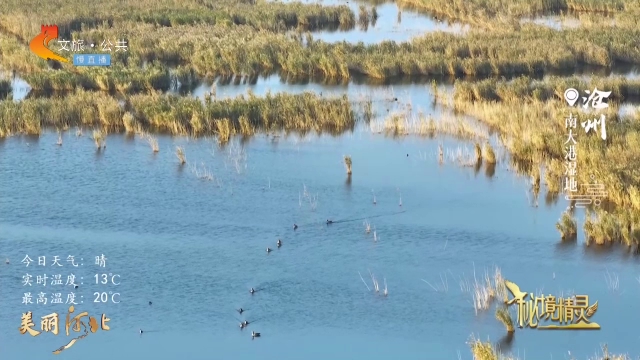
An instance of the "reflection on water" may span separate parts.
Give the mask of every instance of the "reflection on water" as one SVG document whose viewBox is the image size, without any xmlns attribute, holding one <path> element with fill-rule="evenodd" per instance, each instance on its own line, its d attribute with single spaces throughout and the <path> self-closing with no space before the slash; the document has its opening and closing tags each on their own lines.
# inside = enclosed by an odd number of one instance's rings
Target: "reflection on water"
<svg viewBox="0 0 640 360">
<path fill-rule="evenodd" d="M 622 259 L 610 250 L 585 251 L 581 244 L 559 250 L 559 236 L 553 225 L 566 203 L 533 209 L 522 193 L 529 185 L 515 178 L 499 164 L 492 179 L 473 175 L 473 169 L 436 161 L 440 142 L 447 149 L 462 145 L 454 140 L 406 138 L 401 141 L 359 131 L 339 137 L 283 136 L 276 140 L 259 136 L 245 143 L 246 166 L 236 167 L 232 161 L 242 149 L 236 141 L 222 148 L 207 139 L 191 140 L 165 136 L 158 137 L 160 152 L 154 155 L 145 139 L 109 135 L 106 148 L 96 160 L 94 144 L 88 138 L 65 134 L 64 146 L 56 146 L 57 133 L 45 133 L 37 144 L 19 136 L 4 140 L 0 160 L 0 188 L 12 190 L 0 192 L 0 258 L 10 257 L 13 265 L 0 267 L 4 295 L 0 309 L 0 333 L 6 358 L 38 358 L 60 345 L 55 337 L 43 335 L 36 339 L 18 333 L 25 269 L 17 264 L 25 256 L 68 254 L 88 257 L 104 253 L 110 259 L 108 271 L 122 274 L 122 304 L 96 305 L 86 300 L 81 310 L 110 315 L 112 331 L 89 336 L 65 354 L 67 359 L 168 358 L 211 359 L 211 343 L 220 358 L 251 359 L 348 359 L 365 358 L 440 359 L 472 359 L 465 343 L 472 333 L 533 359 L 562 358 L 569 352 L 580 360 L 594 353 L 604 341 L 613 350 L 638 354 L 637 335 L 633 327 L 640 314 L 622 310 L 633 308 L 640 291 L 637 258 Z M 456 285 L 464 279 L 471 281 L 495 264 L 525 291 L 559 294 L 587 294 L 600 305 L 596 318 L 602 331 L 548 332 L 524 329 L 509 339 L 491 311 L 476 316 L 471 305 L 472 293 Z M 376 296 L 365 287 L 357 273 L 367 274 L 369 269 L 389 284 L 389 297 Z M 252 342 L 248 333 L 237 328 L 234 308 L 247 307 L 251 329 L 262 333 L 261 339 Z M 447 278 L 449 291 L 435 292 L 419 279 L 435 283 Z M 618 275 L 621 291 L 614 294 L 605 279 L 607 273 Z M 200 179 L 192 165 L 207 168 L 219 182 Z M 353 176 L 347 179 L 343 163 L 345 153 L 353 158 Z M 180 167 L 173 149 L 183 146 L 188 164 Z M 366 232 L 361 219 L 366 217 L 377 233 L 377 243 Z M 285 245 L 268 255 L 263 251 L 280 237 Z M 303 200 L 305 189 L 317 199 L 314 206 Z M 64 306 L 34 309 L 34 311 L 64 311 Z M 264 289 L 252 297 L 248 292 L 250 286 Z M 138 328 L 158 331 L 138 336 Z M 87 284 L 85 297 L 98 290 Z M 326 227 L 327 217 L 337 222 Z M 372 190 L 378 200 L 372 205 Z M 84 276 L 93 276 L 89 266 Z M 301 226 L 293 232 L 293 222 Z"/>
<path fill-rule="evenodd" d="M 343 31 L 339 30 L 331 31 L 326 30 L 317 32 L 313 32 L 313 38 L 327 42 L 340 42 L 345 41 L 351 43 L 363 42 L 365 44 L 372 44 L 387 41 L 406 42 L 417 36 L 423 35 L 429 32 L 438 31 L 443 31 L 461 33 L 468 30 L 468 26 L 456 23 L 449 23 L 415 12 L 409 10 L 399 9 L 396 3 L 385 3 L 376 6 L 364 5 L 367 9 L 375 8 L 378 15 L 377 20 L 366 27 L 360 26 L 350 30 Z M 353 1 L 349 2 L 342 2 L 336 0 L 335 4 L 348 4 L 357 16 L 359 12 L 359 3 Z"/>
<path fill-rule="evenodd" d="M 525 18 L 521 19 L 521 24 L 531 23 L 548 27 L 557 30 L 570 29 L 574 29 L 580 27 L 581 22 L 577 14 L 576 16 L 558 15 L 547 15 L 530 18 Z M 601 26 L 615 26 L 616 23 L 614 18 L 611 16 L 608 24 L 603 21 Z M 600 13 L 599 16 L 605 17 L 608 15 Z"/>
<path fill-rule="evenodd" d="M 564 17 L 557 15 L 550 15 L 546 16 L 531 18 L 525 18 L 521 19 L 521 24 L 531 23 L 546 26 L 553 29 L 558 30 L 574 28 L 580 27 L 580 21 L 578 18 L 568 17 Z"/>
</svg>

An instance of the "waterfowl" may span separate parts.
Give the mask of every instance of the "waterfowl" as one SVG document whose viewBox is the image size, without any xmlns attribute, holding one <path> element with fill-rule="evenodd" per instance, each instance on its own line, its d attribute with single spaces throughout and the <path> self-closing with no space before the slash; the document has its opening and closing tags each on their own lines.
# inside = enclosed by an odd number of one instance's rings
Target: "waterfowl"
<svg viewBox="0 0 640 360">
<path fill-rule="evenodd" d="M 294 223 L 293 228 L 295 231 L 298 227 L 298 225 L 296 224 L 295 225 Z"/>
<path fill-rule="evenodd" d="M 10 262 L 8 258 L 5 260 L 6 265 L 7 264 L 10 264 Z"/>
<path fill-rule="evenodd" d="M 239 325 L 240 328 L 243 329 L 245 328 L 245 325 L 242 321 Z"/>
<path fill-rule="evenodd" d="M 149 305 L 152 305 L 152 303 L 153 302 L 149 301 Z"/>
<path fill-rule="evenodd" d="M 266 252 L 268 253 L 272 251 L 269 247 L 267 247 Z"/>
<path fill-rule="evenodd" d="M 74 285 L 74 289 L 78 289 L 78 285 Z"/>
<path fill-rule="evenodd" d="M 331 224 L 334 222 L 331 220 L 327 219 L 326 222 L 327 224 Z"/>
<path fill-rule="evenodd" d="M 242 308 L 240 308 L 236 310 L 239 314 L 242 314 L 245 310 Z"/>
<path fill-rule="evenodd" d="M 253 288 L 251 288 L 250 291 L 251 294 L 255 293 L 255 289 Z"/>
<path fill-rule="evenodd" d="M 139 333 L 142 334 L 143 334 L 143 330 L 141 329 L 139 329 Z"/>
<path fill-rule="evenodd" d="M 241 323 L 245 326 L 248 326 L 249 324 L 250 323 L 246 320 L 245 320 Z"/>
<path fill-rule="evenodd" d="M 258 332 L 252 331 L 252 338 L 259 337 L 260 337 L 260 333 Z"/>
<path fill-rule="evenodd" d="M 280 247 L 281 247 L 282 243 L 280 239 L 278 239 L 277 242 L 277 246 Z"/>
</svg>

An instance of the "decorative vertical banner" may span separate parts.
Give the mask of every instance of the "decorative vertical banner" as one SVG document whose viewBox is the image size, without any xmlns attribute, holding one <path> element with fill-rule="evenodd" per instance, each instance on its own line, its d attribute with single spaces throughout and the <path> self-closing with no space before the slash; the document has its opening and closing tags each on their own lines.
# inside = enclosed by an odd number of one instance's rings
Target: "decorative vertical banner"
<svg viewBox="0 0 640 360">
<path fill-rule="evenodd" d="M 565 165 L 565 176 L 563 180 L 563 190 L 566 194 L 565 199 L 569 201 L 575 201 L 575 206 L 581 208 L 593 204 L 597 206 L 601 205 L 601 199 L 608 196 L 603 184 L 598 183 L 593 175 L 589 176 L 592 183 L 580 184 L 585 190 L 584 192 L 578 191 L 577 176 L 577 150 L 576 131 L 579 120 L 571 111 L 569 115 L 565 120 L 565 128 L 568 130 L 567 139 L 564 143 Z M 594 88 L 594 91 L 584 90 L 587 95 L 582 97 L 582 105 L 583 109 L 590 109 L 601 110 L 610 107 L 607 103 L 602 101 L 611 96 L 611 91 L 605 92 Z M 587 136 L 597 133 L 604 142 L 607 137 L 606 128 L 606 114 L 602 114 L 592 119 L 588 118 L 579 123 Z M 578 90 L 571 88 L 565 91 L 564 95 L 565 99 L 570 107 L 574 106 L 580 96 Z"/>
</svg>

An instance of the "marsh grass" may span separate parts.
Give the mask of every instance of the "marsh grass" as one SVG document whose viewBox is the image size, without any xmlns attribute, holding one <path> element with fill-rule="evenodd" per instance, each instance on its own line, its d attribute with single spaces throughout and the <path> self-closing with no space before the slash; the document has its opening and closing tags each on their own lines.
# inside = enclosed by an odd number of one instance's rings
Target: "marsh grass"
<svg viewBox="0 0 640 360">
<path fill-rule="evenodd" d="M 363 223 L 363 224 L 365 228 L 365 234 L 370 234 L 371 230 L 371 223 L 370 225 L 369 221 L 365 220 Z"/>
<path fill-rule="evenodd" d="M 347 155 L 345 155 L 344 158 L 344 163 L 347 174 L 350 175 L 352 174 L 352 160 L 351 156 Z"/>
<path fill-rule="evenodd" d="M 486 269 L 483 281 L 478 281 L 474 266 L 474 275 L 473 292 L 472 296 L 474 309 L 477 315 L 479 312 L 488 310 L 496 299 L 503 302 L 507 300 L 507 290 L 505 286 L 504 281 L 500 268 L 496 267 L 494 268 L 493 277 Z"/>
<path fill-rule="evenodd" d="M 381 290 L 379 282 L 377 278 L 374 273 L 370 270 L 368 270 L 370 276 L 371 282 L 371 286 L 367 283 L 360 272 L 358 272 L 359 276 L 360 276 L 361 280 L 367 289 L 367 290 L 371 292 L 372 291 L 379 295 L 386 297 L 389 294 L 388 289 L 386 278 L 383 278 L 383 284 L 384 286 Z"/>
<path fill-rule="evenodd" d="M 312 212 L 316 210 L 318 205 L 318 200 L 319 194 L 312 194 L 308 191 L 307 187 L 303 183 L 303 189 L 302 194 L 299 198 L 299 204 L 301 208 L 302 206 L 302 202 L 303 200 L 309 204 L 309 207 Z"/>
<path fill-rule="evenodd" d="M 564 100 L 564 91 L 569 88 L 584 89 L 590 89 L 597 88 L 604 91 L 611 91 L 611 96 L 605 101 L 618 103 L 640 98 L 640 79 L 634 78 L 627 78 L 620 76 L 583 78 L 579 76 L 567 77 L 549 76 L 540 81 L 523 76 L 509 81 L 496 79 L 487 79 L 475 82 L 459 80 L 455 82 L 455 100 L 460 102 L 487 101 L 496 101 L 505 102 L 524 101 L 529 102 L 535 100 L 541 101 L 554 100 Z"/>
<path fill-rule="evenodd" d="M 302 28 L 312 30 L 341 27 L 346 28 L 354 27 L 355 16 L 348 6 L 327 6 L 298 2 L 212 0 L 188 0 L 177 3 L 170 0 L 144 1 L 125 0 L 110 4 L 90 4 L 77 0 L 71 0 L 60 6 L 42 6 L 34 8 L 23 2 L 15 0 L 7 0 L 3 5 L 4 11 L 0 18 L 4 31 L 22 39 L 30 39 L 40 31 L 40 24 L 50 23 L 50 19 L 55 18 L 62 36 L 68 39 L 71 32 L 97 28 L 113 28 L 124 30 L 123 23 L 128 21 L 143 23 L 159 27 L 176 27 L 200 24 L 209 26 L 232 27 L 238 25 L 245 25 L 257 30 L 282 31 L 294 28 Z"/>
<path fill-rule="evenodd" d="M 562 240 L 572 241 L 577 239 L 577 221 L 574 217 L 572 212 L 566 209 L 562 214 L 559 220 L 556 224 L 556 228 L 559 232 Z"/>
<path fill-rule="evenodd" d="M 420 279 L 424 282 L 431 287 L 434 291 L 447 293 L 449 291 L 449 287 L 448 276 L 446 272 L 444 273 L 439 274 L 439 278 L 440 282 L 435 285 L 424 279 Z"/>
<path fill-rule="evenodd" d="M 508 333 L 512 333 L 515 331 L 513 318 L 512 317 L 511 313 L 506 305 L 502 305 L 504 306 L 498 306 L 496 310 L 496 319 L 504 325 Z"/>
<path fill-rule="evenodd" d="M 365 5 L 360 5 L 359 8 L 359 14 L 358 21 L 361 28 L 365 30 L 369 28 L 368 27 L 372 20 L 372 15 Z"/>
<path fill-rule="evenodd" d="M 154 136 L 150 134 L 143 134 L 144 137 L 148 143 L 153 153 L 158 153 L 159 151 L 159 145 L 157 137 Z"/>
<path fill-rule="evenodd" d="M 180 146 L 177 146 L 176 149 L 176 156 L 178 159 L 180 165 L 182 165 L 186 163 L 186 156 L 184 150 L 184 148 Z"/>
<path fill-rule="evenodd" d="M 585 236 L 585 243 L 588 245 L 595 243 L 597 245 L 608 245 L 616 242 L 620 242 L 628 246 L 636 245 L 640 244 L 640 231 L 638 219 L 629 216 L 627 212 L 620 213 L 616 212 L 610 212 L 600 209 L 595 211 L 587 213 L 583 228 Z"/>
<path fill-rule="evenodd" d="M 198 136 L 215 135 L 225 143 L 235 134 L 251 136 L 257 131 L 275 131 L 285 130 L 304 133 L 315 131 L 319 133 L 327 131 L 333 134 L 339 134 L 356 126 L 356 115 L 347 97 L 328 98 L 309 93 L 295 95 L 280 94 L 257 97 L 253 95 L 204 103 L 196 99 L 171 95 L 151 94 L 138 94 L 126 98 L 127 113 L 117 98 L 104 93 L 93 93 L 85 91 L 78 91 L 63 98 L 30 98 L 20 102 L 0 101 L 0 129 L 3 134 L 40 134 L 43 127 L 52 127 L 100 125 L 112 131 L 149 132 L 162 132 L 177 135 L 187 135 Z"/>
<path fill-rule="evenodd" d="M 199 167 L 197 163 L 189 166 L 192 172 L 196 177 L 197 178 L 204 181 L 212 181 L 216 179 L 211 171 L 204 163 L 200 163 Z"/>
<path fill-rule="evenodd" d="M 478 24 L 483 24 L 496 17 L 519 18 L 525 16 L 573 11 L 606 13 L 606 12 L 633 11 L 638 9 L 637 2 L 630 0 L 599 1 L 593 0 L 567 0 L 539 1 L 533 2 L 525 0 L 506 1 L 500 0 L 492 0 L 488 1 L 478 0 L 459 2 L 454 2 L 443 0 L 400 0 L 399 5 L 443 15 L 450 19 L 458 19 Z"/>
<path fill-rule="evenodd" d="M 486 139 L 489 137 L 487 130 L 483 128 L 470 123 L 461 118 L 449 114 L 445 114 L 440 118 L 427 117 L 423 115 L 413 116 L 402 112 L 392 114 L 388 117 L 382 120 L 370 122 L 370 130 L 374 133 L 383 133 L 390 136 L 408 136 L 412 135 L 416 136 L 435 137 L 439 135 L 444 136 L 449 136 L 463 140 Z"/>
<path fill-rule="evenodd" d="M 512 355 L 504 355 L 489 341 L 484 342 L 472 335 L 467 343 L 469 346 L 474 360 L 519 360 L 519 358 Z M 589 360 L 633 360 L 628 354 L 611 354 L 608 349 L 608 346 L 605 344 L 601 346 L 601 353 L 596 353 L 594 357 L 587 358 Z M 575 357 L 571 357 L 572 360 L 575 360 Z"/>
<path fill-rule="evenodd" d="M 247 167 L 247 153 L 244 147 L 241 143 L 237 142 L 233 142 L 228 146 L 227 157 L 227 161 L 232 164 L 237 174 L 242 173 Z"/>
<path fill-rule="evenodd" d="M 496 155 L 493 148 L 489 142 L 485 142 L 483 146 L 482 154 L 483 156 L 483 161 L 484 161 L 489 164 L 496 164 L 497 160 Z"/>
<path fill-rule="evenodd" d="M 92 136 L 92 140 L 93 140 L 95 145 L 98 150 L 105 147 L 106 136 L 104 132 L 100 129 L 95 129 L 97 130 L 93 130 Z"/>
<path fill-rule="evenodd" d="M 456 148 L 450 149 L 443 149 L 444 153 L 442 160 L 443 164 L 445 159 L 449 162 L 457 164 L 463 167 L 475 167 L 478 163 L 469 148 L 465 146 L 457 146 Z"/>
<path fill-rule="evenodd" d="M 514 357 L 504 355 L 494 348 L 493 344 L 488 341 L 484 342 L 478 339 L 473 335 L 472 335 L 468 343 L 474 360 L 518 360 Z"/>
<path fill-rule="evenodd" d="M 618 114 L 620 100 L 635 96 L 640 88 L 640 82 L 635 80 L 594 78 L 588 81 L 578 78 L 563 79 L 552 77 L 542 81 L 533 81 L 525 77 L 509 81 L 490 80 L 473 83 L 467 82 L 456 82 L 453 99 L 443 99 L 441 104 L 479 120 L 498 133 L 501 143 L 509 152 L 514 163 L 523 164 L 522 169 L 537 181 L 540 166 L 545 168 L 544 180 L 550 194 L 558 194 L 562 189 L 561 182 L 565 172 L 563 151 L 567 133 L 565 121 L 569 114 L 563 98 L 564 89 L 571 87 L 582 89 L 605 89 L 612 91 L 609 107 L 598 112 L 606 115 L 607 138 L 604 142 L 600 137 L 584 133 L 584 129 L 578 128 L 580 154 L 577 159 L 577 168 L 590 170 L 578 172 L 576 180 L 580 184 L 592 184 L 595 180 L 604 185 L 607 192 L 607 202 L 611 204 L 609 212 L 596 207 L 585 221 L 584 230 L 587 243 L 604 244 L 621 241 L 629 245 L 637 244 L 640 238 L 638 213 L 640 209 L 640 176 L 634 169 L 640 168 L 640 122 L 636 121 L 638 116 L 635 112 L 622 115 Z M 579 118 L 578 123 L 597 117 L 593 111 L 577 108 L 570 113 Z M 587 195 L 587 186 L 579 186 L 578 194 Z"/>
<path fill-rule="evenodd" d="M 619 278 L 618 274 L 609 272 L 609 270 L 606 270 L 606 272 L 604 276 L 607 287 L 608 290 L 612 292 L 619 292 L 620 288 L 620 285 Z"/>
<path fill-rule="evenodd" d="M 120 62 L 139 67 L 144 62 L 178 65 L 200 77 L 229 76 L 233 75 L 250 76 L 279 73 L 295 78 L 311 78 L 348 79 L 353 74 L 363 74 L 372 78 L 385 79 L 403 75 L 468 75 L 472 76 L 538 74 L 548 70 L 574 70 L 584 65 L 609 67 L 616 61 L 640 63 L 640 49 L 634 44 L 640 33 L 637 27 L 617 27 L 555 30 L 531 24 L 522 25 L 520 31 L 501 30 L 469 33 L 464 35 L 434 32 L 405 43 L 384 42 L 380 44 L 365 45 L 344 43 L 332 44 L 315 40 L 311 35 L 304 41 L 301 36 L 260 30 L 248 25 L 224 26 L 195 25 L 163 28 L 161 37 L 155 25 L 137 23 L 132 21 L 115 28 L 86 29 L 74 35 L 83 38 L 120 38 L 125 33 L 130 42 L 128 54 L 118 56 Z M 45 86 L 49 77 L 69 77 L 73 75 L 54 75 L 37 66 L 28 50 L 20 50 L 24 45 L 8 39 L 0 41 L 0 51 L 5 65 L 22 71 L 44 73 L 34 80 Z M 165 85 L 171 77 L 159 65 L 155 71 L 160 78 L 159 83 Z M 75 83 L 95 86 L 97 75 L 91 75 L 88 80 L 78 78 Z M 123 90 L 154 87 L 149 82 L 140 80 L 140 84 Z M 85 69 L 80 74 L 97 74 L 105 69 Z M 50 79 L 49 83 L 68 84 L 68 81 Z M 122 70 L 127 76 L 136 79 L 135 75 Z M 122 79 L 120 85 L 129 83 Z M 107 88 L 119 87 L 102 85 Z"/>
<path fill-rule="evenodd" d="M 145 92 L 152 90 L 168 91 L 175 81 L 168 68 L 161 65 L 155 64 L 145 68 L 127 68 L 117 65 L 108 68 L 100 67 L 92 68 L 88 67 L 80 70 L 70 71 L 45 71 L 23 74 L 24 79 L 34 91 L 48 92 L 53 91 L 70 91 L 80 88 L 93 91 L 98 90 L 112 92 L 118 92 L 126 94 Z"/>
<path fill-rule="evenodd" d="M 479 143 L 476 142 L 474 145 L 474 158 L 476 163 L 477 163 L 481 162 L 483 157 L 482 152 L 482 150 L 479 144 Z"/>
</svg>

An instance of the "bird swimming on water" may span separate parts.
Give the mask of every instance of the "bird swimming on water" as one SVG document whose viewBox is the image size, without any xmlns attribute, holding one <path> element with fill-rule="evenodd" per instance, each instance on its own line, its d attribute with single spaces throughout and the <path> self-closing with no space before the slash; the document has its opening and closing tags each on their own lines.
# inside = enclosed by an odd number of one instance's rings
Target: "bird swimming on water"
<svg viewBox="0 0 640 360">
<path fill-rule="evenodd" d="M 280 247 L 281 247 L 282 243 L 280 239 L 278 239 L 277 242 L 277 246 Z"/>
<path fill-rule="evenodd" d="M 7 264 L 10 264 L 10 262 L 8 258 L 5 260 L 6 265 Z"/>
<path fill-rule="evenodd" d="M 141 329 L 139 329 L 139 333 L 142 334 L 143 334 L 143 330 Z"/>
<path fill-rule="evenodd" d="M 267 247 L 266 252 L 268 253 L 272 251 L 269 247 Z"/>
<path fill-rule="evenodd" d="M 326 222 L 327 226 L 329 224 L 331 224 L 334 222 L 332 220 L 327 219 Z"/>
<path fill-rule="evenodd" d="M 253 288 L 251 288 L 249 292 L 252 294 L 256 292 L 257 291 Z"/>
<path fill-rule="evenodd" d="M 245 310 L 242 308 L 240 308 L 236 310 L 239 314 L 242 314 Z"/>
<path fill-rule="evenodd" d="M 298 225 L 297 224 L 293 224 L 293 228 L 295 231 L 298 227 Z"/>
<path fill-rule="evenodd" d="M 260 337 L 262 335 L 258 332 L 252 331 L 252 338 Z"/>
<path fill-rule="evenodd" d="M 150 300 L 148 304 L 151 305 L 152 305 L 152 302 Z"/>
</svg>

